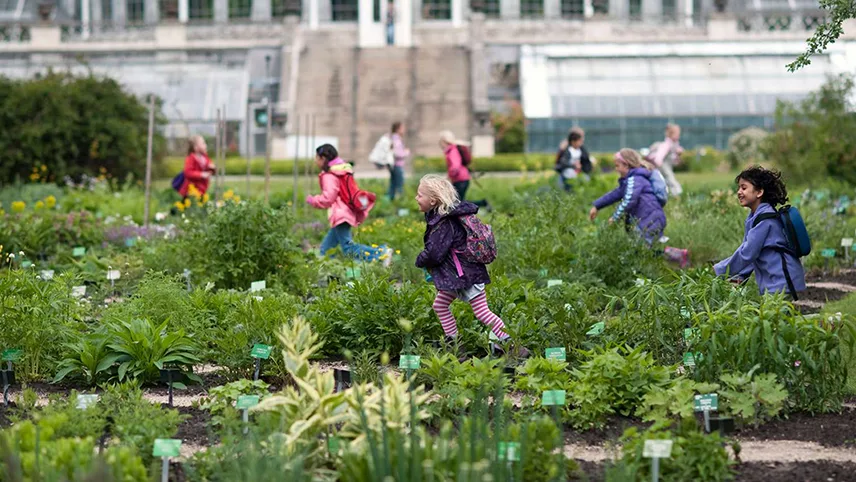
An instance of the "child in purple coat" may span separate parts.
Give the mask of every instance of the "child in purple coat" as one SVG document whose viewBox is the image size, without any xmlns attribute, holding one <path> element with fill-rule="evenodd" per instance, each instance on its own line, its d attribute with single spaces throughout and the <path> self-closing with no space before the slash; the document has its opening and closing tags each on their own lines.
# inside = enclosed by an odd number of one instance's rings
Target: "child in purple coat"
<svg viewBox="0 0 856 482">
<path fill-rule="evenodd" d="M 420 181 L 416 198 L 420 211 L 424 213 L 427 225 L 424 240 L 425 249 L 417 256 L 415 265 L 429 272 L 438 291 L 433 307 L 440 321 L 448 341 L 455 341 L 458 332 L 455 319 L 450 310 L 451 303 L 456 299 L 468 302 L 472 307 L 477 319 L 491 329 L 501 342 L 506 342 L 510 336 L 504 332 L 504 322 L 488 308 L 484 286 L 491 282 L 486 266 L 455 255 L 453 252 L 463 252 L 466 247 L 466 231 L 458 217 L 478 213 L 478 207 L 473 203 L 459 201 L 453 185 L 446 178 L 436 175 L 426 175 Z M 517 355 L 526 357 L 526 350 L 521 348 Z"/>
<path fill-rule="evenodd" d="M 620 174 L 619 186 L 595 201 L 590 211 L 590 219 L 594 220 L 600 210 L 615 203 L 619 204 L 609 221 L 614 222 L 624 218 L 627 228 L 633 227 L 650 247 L 662 237 L 666 224 L 665 213 L 655 194 L 650 180 L 652 173 L 645 165 L 640 155 L 633 149 L 625 148 L 616 153 L 614 159 L 616 171 Z M 689 252 L 685 249 L 666 247 L 665 254 L 668 259 L 679 263 L 682 269 L 689 263 Z"/>
<path fill-rule="evenodd" d="M 794 291 L 799 292 L 806 289 L 804 270 L 798 258 L 789 252 L 789 247 L 781 221 L 776 218 L 764 219 L 755 224 L 756 218 L 762 214 L 775 213 L 776 206 L 787 202 L 788 198 L 787 191 L 779 172 L 765 169 L 759 166 L 753 166 L 740 173 L 735 180 L 738 186 L 737 197 L 741 205 L 751 210 L 745 222 L 745 233 L 742 243 L 732 256 L 716 264 L 714 268 L 717 275 L 727 275 L 736 282 L 744 282 L 754 271 L 757 284 L 761 294 L 767 293 L 786 292 L 792 296 L 796 295 L 788 286 L 786 273 L 790 276 Z"/>
</svg>

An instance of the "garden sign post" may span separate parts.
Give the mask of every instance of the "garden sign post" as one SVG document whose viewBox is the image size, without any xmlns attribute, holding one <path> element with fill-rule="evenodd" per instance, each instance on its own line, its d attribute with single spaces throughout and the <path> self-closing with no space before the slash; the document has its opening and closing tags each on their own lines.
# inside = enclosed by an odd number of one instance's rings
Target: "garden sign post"
<svg viewBox="0 0 856 482">
<path fill-rule="evenodd" d="M 261 359 L 268 359 L 270 356 L 272 348 L 271 346 L 263 344 L 255 344 L 251 351 L 251 357 L 255 359 L 255 365 L 254 380 L 258 380 L 260 373 Z"/>
<path fill-rule="evenodd" d="M 652 482 L 659 482 L 659 460 L 662 458 L 669 458 L 671 453 L 673 442 L 672 440 L 645 440 L 643 450 L 643 457 L 650 458 L 652 459 Z"/>
<path fill-rule="evenodd" d="M 153 151 L 154 122 L 155 100 L 154 95 L 149 95 L 149 102 L 148 136 L 147 141 L 146 167 L 145 176 L 145 194 L 144 217 L 144 226 L 148 228 L 150 213 L 151 189 L 152 161 Z"/>
<path fill-rule="evenodd" d="M 178 457 L 180 454 L 180 448 L 182 444 L 182 441 L 178 439 L 155 439 L 152 454 L 155 457 L 162 457 L 162 467 L 161 482 L 168 482 L 169 470 L 169 459 L 172 457 Z"/>
<path fill-rule="evenodd" d="M 244 424 L 243 433 L 247 434 L 249 429 L 248 425 L 249 421 L 248 413 L 249 409 L 259 404 L 260 397 L 257 395 L 242 395 L 238 397 L 236 404 L 237 409 L 242 411 L 242 420 Z"/>
<path fill-rule="evenodd" d="M 694 411 L 703 413 L 705 433 L 710 433 L 710 411 L 718 411 L 718 395 L 714 393 L 713 394 L 695 395 L 694 400 Z"/>
</svg>

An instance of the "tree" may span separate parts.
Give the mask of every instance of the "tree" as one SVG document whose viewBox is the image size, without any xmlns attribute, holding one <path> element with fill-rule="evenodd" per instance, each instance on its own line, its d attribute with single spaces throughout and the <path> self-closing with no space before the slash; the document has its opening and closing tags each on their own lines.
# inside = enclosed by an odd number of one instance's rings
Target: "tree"
<svg viewBox="0 0 856 482">
<path fill-rule="evenodd" d="M 812 56 L 821 53 L 827 48 L 829 44 L 833 43 L 840 37 L 843 32 L 843 25 L 846 20 L 856 18 L 856 0 L 819 0 L 821 8 L 829 13 L 825 22 L 819 25 L 811 37 L 807 40 L 808 46 L 807 50 L 794 61 L 787 66 L 789 71 L 793 72 L 810 64 Z"/>
</svg>

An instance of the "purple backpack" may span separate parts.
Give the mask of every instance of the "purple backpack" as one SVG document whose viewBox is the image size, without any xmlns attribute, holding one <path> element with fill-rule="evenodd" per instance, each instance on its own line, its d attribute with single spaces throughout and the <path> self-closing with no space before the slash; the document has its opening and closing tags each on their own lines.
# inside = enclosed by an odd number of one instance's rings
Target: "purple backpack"
<svg viewBox="0 0 856 482">
<path fill-rule="evenodd" d="M 496 259 L 497 252 L 494 234 L 490 225 L 485 224 L 474 214 L 460 216 L 459 219 L 466 232 L 466 246 L 464 250 L 459 252 L 467 261 L 484 264 L 489 264 Z"/>
</svg>

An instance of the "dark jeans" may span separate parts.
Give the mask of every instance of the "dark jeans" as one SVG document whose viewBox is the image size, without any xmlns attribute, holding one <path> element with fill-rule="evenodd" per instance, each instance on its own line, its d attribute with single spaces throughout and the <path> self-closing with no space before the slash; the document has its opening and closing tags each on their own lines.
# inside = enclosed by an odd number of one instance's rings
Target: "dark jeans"
<svg viewBox="0 0 856 482">
<path fill-rule="evenodd" d="M 394 200 L 397 194 L 403 194 L 404 184 L 404 176 L 403 167 L 399 166 L 393 166 L 390 170 L 391 175 L 390 180 L 390 187 L 389 191 L 388 196 L 390 200 Z"/>
<path fill-rule="evenodd" d="M 395 29 L 394 27 L 394 23 L 390 22 L 386 24 L 386 27 L 387 45 L 391 46 L 394 45 L 394 33 Z"/>
<path fill-rule="evenodd" d="M 453 186 L 458 194 L 459 200 L 464 201 L 469 185 L 470 181 L 461 181 L 453 183 Z M 479 200 L 477 201 L 470 201 L 474 204 L 481 207 L 487 206 L 487 200 Z"/>
</svg>

